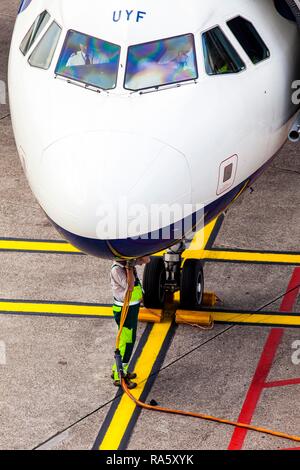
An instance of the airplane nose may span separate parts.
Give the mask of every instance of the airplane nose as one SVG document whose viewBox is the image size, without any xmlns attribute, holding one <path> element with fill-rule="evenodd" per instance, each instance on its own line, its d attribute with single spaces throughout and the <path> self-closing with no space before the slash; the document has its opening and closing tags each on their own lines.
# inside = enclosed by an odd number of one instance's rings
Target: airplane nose
<svg viewBox="0 0 300 470">
<path fill-rule="evenodd" d="M 99 226 L 99 220 L 104 217 L 104 212 L 119 213 L 121 202 L 129 207 L 136 204 L 149 211 L 152 205 L 191 204 L 191 178 L 189 165 L 185 157 L 181 152 L 158 140 L 145 136 L 127 133 L 103 131 L 87 132 L 66 137 L 52 144 L 45 149 L 42 155 L 38 181 L 37 196 L 42 207 L 48 216 L 56 225 L 73 234 L 83 237 L 103 240 L 116 239 L 116 226 L 106 227 L 104 233 Z M 133 216 L 129 211 L 127 222 L 128 224 Z M 141 236 L 137 230 L 129 236 Z"/>
</svg>

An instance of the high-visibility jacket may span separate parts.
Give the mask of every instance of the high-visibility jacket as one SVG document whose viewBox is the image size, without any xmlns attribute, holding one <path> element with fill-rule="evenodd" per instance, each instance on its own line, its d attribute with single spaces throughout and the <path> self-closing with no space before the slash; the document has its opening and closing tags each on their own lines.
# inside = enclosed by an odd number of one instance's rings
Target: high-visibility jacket
<svg viewBox="0 0 300 470">
<path fill-rule="evenodd" d="M 140 304 L 143 298 L 143 290 L 135 268 L 134 267 L 134 271 L 135 281 L 134 288 L 132 292 L 129 305 L 131 305 L 129 306 Z M 120 306 L 124 306 L 124 301 L 121 301 L 115 298 L 114 299 L 114 305 Z M 120 265 L 117 264 L 113 265 L 112 270 L 117 267 L 121 268 L 120 267 Z M 124 291 L 124 300 L 126 293 L 126 288 Z M 124 267 L 124 272 L 126 275 L 126 271 Z"/>
</svg>

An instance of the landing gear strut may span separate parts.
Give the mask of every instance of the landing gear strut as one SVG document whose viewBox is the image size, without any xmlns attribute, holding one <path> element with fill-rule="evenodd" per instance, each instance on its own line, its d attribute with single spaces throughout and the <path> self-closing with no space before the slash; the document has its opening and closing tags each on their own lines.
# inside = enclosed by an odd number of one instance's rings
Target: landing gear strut
<svg viewBox="0 0 300 470">
<path fill-rule="evenodd" d="M 181 242 L 168 250 L 163 257 L 152 257 L 150 263 L 145 267 L 143 281 L 144 293 L 144 303 L 146 308 L 163 308 L 167 294 L 173 294 L 180 291 L 180 302 L 181 308 L 196 310 L 200 308 L 203 300 L 204 286 L 204 280 L 203 267 L 201 261 L 194 259 L 188 259 L 183 263 L 182 255 L 186 248 L 185 242 Z"/>
</svg>

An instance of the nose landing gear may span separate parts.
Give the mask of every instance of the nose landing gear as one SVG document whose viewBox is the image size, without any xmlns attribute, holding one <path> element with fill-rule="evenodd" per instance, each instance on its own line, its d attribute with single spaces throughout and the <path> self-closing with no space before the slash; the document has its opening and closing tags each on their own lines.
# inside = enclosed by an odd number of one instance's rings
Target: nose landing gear
<svg viewBox="0 0 300 470">
<path fill-rule="evenodd" d="M 182 255 L 186 248 L 185 242 L 181 242 L 170 249 L 165 253 L 163 257 L 152 257 L 150 263 L 145 267 L 143 281 L 144 293 L 144 303 L 145 307 L 154 309 L 163 308 L 167 295 L 180 292 L 180 306 L 185 309 L 192 310 L 196 310 L 200 308 L 203 302 L 204 286 L 204 280 L 203 267 L 201 261 L 194 259 L 189 259 L 183 262 Z"/>
</svg>

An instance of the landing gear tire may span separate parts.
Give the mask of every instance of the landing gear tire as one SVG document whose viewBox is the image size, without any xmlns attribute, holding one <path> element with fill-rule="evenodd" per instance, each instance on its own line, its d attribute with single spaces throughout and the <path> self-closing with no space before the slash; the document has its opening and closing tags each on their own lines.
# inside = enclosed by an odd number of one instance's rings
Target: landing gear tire
<svg viewBox="0 0 300 470">
<path fill-rule="evenodd" d="M 181 308 L 191 310 L 200 308 L 203 300 L 204 288 L 204 278 L 203 267 L 201 261 L 194 259 L 188 259 L 184 264 L 181 275 L 180 300 Z"/>
<path fill-rule="evenodd" d="M 164 261 L 162 257 L 152 257 L 150 263 L 145 266 L 143 278 L 144 300 L 144 307 L 149 308 L 158 309 L 163 307 L 165 299 L 165 292 L 164 287 L 166 280 L 166 273 L 165 268 Z"/>
</svg>

